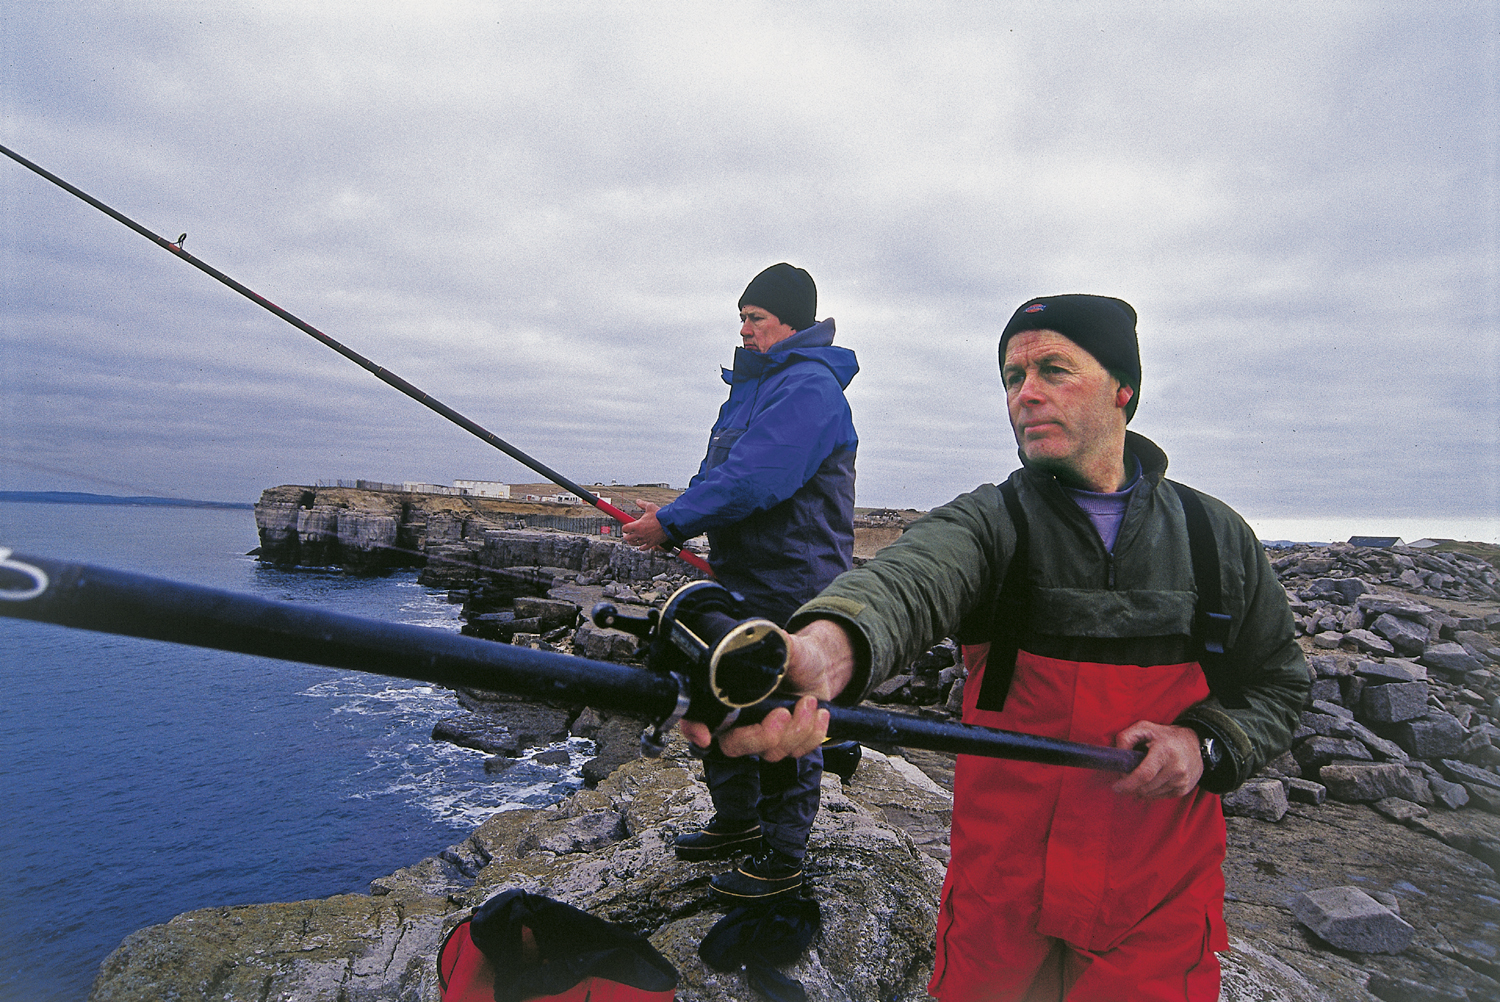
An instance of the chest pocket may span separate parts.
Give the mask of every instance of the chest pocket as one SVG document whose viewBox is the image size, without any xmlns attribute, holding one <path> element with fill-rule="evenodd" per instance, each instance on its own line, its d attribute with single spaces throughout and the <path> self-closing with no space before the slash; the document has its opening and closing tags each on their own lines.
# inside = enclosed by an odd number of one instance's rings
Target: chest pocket
<svg viewBox="0 0 1500 1002">
<path fill-rule="evenodd" d="M 741 427 L 722 429 L 712 433 L 708 447 L 706 459 L 706 469 L 713 469 L 726 461 L 733 446 L 748 429 Z"/>
</svg>

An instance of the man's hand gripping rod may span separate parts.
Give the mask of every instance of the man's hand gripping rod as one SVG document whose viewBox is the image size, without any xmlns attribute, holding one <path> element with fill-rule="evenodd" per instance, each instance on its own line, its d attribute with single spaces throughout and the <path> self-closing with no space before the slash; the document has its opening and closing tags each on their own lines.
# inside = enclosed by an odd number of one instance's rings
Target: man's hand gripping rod
<svg viewBox="0 0 1500 1002">
<path fill-rule="evenodd" d="M 678 707 L 642 735 L 643 753 L 661 755 L 667 731 L 683 718 L 706 723 L 716 734 L 740 724 L 756 723 L 777 707 L 792 708 L 795 702 L 773 697 L 787 671 L 790 645 L 786 632 L 766 618 L 743 618 L 741 598 L 715 582 L 697 581 L 676 591 L 660 610 L 651 610 L 643 617 L 624 616 L 612 603 L 597 604 L 591 613 L 595 625 L 628 631 L 646 640 L 648 667 L 675 679 L 679 694 Z M 1096 746 L 926 718 L 819 702 L 830 714 L 828 739 L 921 748 L 1121 772 L 1132 771 L 1144 756 L 1140 751 Z"/>
</svg>

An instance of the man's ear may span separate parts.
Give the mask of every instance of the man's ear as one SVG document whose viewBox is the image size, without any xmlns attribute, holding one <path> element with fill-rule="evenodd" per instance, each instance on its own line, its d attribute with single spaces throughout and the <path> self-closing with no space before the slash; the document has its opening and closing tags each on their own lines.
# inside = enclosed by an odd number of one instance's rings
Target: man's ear
<svg viewBox="0 0 1500 1002">
<path fill-rule="evenodd" d="M 1123 410 L 1134 396 L 1135 393 L 1134 388 L 1127 384 L 1122 383 L 1117 390 L 1116 395 L 1116 406 Z"/>
</svg>

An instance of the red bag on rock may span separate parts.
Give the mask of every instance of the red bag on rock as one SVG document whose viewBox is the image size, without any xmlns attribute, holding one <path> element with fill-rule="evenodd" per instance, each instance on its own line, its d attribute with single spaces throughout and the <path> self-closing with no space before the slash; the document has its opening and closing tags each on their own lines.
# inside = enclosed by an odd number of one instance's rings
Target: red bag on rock
<svg viewBox="0 0 1500 1002">
<path fill-rule="evenodd" d="M 539 999 L 560 1002 L 673 1002 L 677 977 L 676 969 L 640 935 L 552 899 L 513 888 L 489 899 L 448 934 L 440 949 L 437 962 L 442 1002 L 520 1002 Z"/>
</svg>

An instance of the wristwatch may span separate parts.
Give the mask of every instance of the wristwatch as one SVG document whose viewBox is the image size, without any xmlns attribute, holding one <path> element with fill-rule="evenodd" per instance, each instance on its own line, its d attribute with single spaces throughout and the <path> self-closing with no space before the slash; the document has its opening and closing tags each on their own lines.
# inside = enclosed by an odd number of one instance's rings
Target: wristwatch
<svg viewBox="0 0 1500 1002">
<path fill-rule="evenodd" d="M 1208 776 L 1214 772 L 1223 760 L 1224 751 L 1220 742 L 1213 735 L 1201 735 L 1200 740 L 1200 750 L 1202 758 L 1204 775 Z"/>
</svg>

